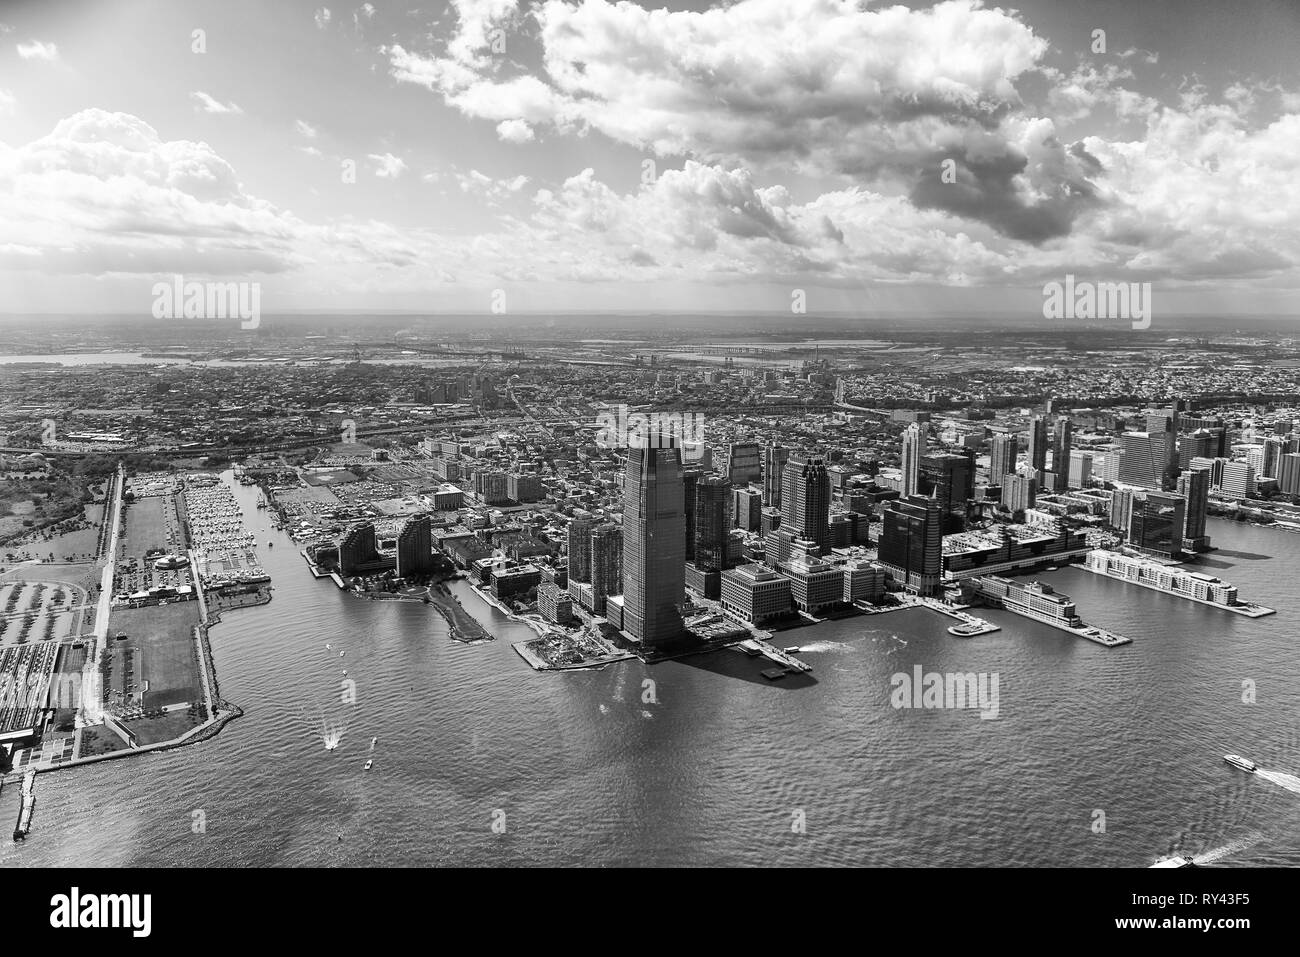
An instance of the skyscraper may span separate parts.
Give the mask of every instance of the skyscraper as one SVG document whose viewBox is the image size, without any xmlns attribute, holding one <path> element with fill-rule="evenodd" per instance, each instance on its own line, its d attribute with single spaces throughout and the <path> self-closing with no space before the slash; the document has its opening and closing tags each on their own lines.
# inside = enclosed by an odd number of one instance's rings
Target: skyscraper
<svg viewBox="0 0 1300 957">
<path fill-rule="evenodd" d="M 727 546 L 732 523 L 731 518 L 731 490 L 729 482 L 720 476 L 710 475 L 700 478 L 696 486 L 694 513 L 694 564 L 702 571 L 723 571 L 727 566 Z"/>
<path fill-rule="evenodd" d="M 823 554 L 827 550 L 829 530 L 830 481 L 823 458 L 802 453 L 790 455 L 783 472 L 782 487 L 782 518 L 781 529 L 815 542 Z"/>
<path fill-rule="evenodd" d="M 1159 491 L 1149 491 L 1140 501 L 1134 500 L 1130 526 L 1129 543 L 1141 551 L 1171 557 L 1181 553 L 1184 532 L 1187 502 L 1183 497 L 1174 493 Z"/>
<path fill-rule="evenodd" d="M 670 641 L 682 635 L 683 627 L 679 609 L 685 598 L 685 559 L 686 519 L 680 451 L 671 437 L 661 436 L 647 448 L 629 448 L 624 483 L 623 544 L 624 631 L 650 646 Z"/>
<path fill-rule="evenodd" d="M 993 436 L 991 441 L 989 479 L 990 484 L 997 485 L 1003 484 L 1006 475 L 1015 471 L 1016 467 L 1018 441 L 1016 435 L 1000 434 Z"/>
<path fill-rule="evenodd" d="M 937 501 L 919 496 L 912 496 L 905 499 L 890 501 L 885 504 L 881 537 L 879 544 L 879 562 L 907 589 L 921 595 L 933 595 L 938 591 L 942 570 L 942 511 Z"/>
<path fill-rule="evenodd" d="M 921 456 L 917 494 L 929 496 L 938 501 L 943 513 L 943 522 L 946 532 L 961 531 L 967 518 L 968 503 L 974 493 L 974 450 L 967 449 L 962 453 L 938 452 Z"/>
<path fill-rule="evenodd" d="M 905 496 L 917 494 L 919 485 L 919 475 L 920 461 L 925 445 L 920 425 L 913 423 L 904 431 L 902 439 L 902 494 Z"/>
<path fill-rule="evenodd" d="M 1053 491 L 1059 492 L 1065 490 L 1068 485 L 1069 457 L 1072 445 L 1072 423 L 1068 415 L 1057 416 L 1053 432 L 1052 456 Z"/>
<path fill-rule="evenodd" d="M 687 466 L 682 468 L 683 507 L 685 518 L 685 556 L 687 560 L 692 559 L 694 554 L 695 532 L 695 512 L 696 490 L 697 484 L 703 473 L 699 468 Z"/>
<path fill-rule="evenodd" d="M 789 449 L 771 443 L 764 446 L 762 469 L 763 490 L 762 495 L 762 506 L 780 508 L 781 504 L 781 485 L 784 466 L 789 457 Z"/>
<path fill-rule="evenodd" d="M 1172 431 L 1158 432 L 1129 432 L 1122 435 L 1123 451 L 1119 473 L 1119 481 L 1124 484 L 1133 485 L 1148 489 L 1161 490 L 1164 486 L 1166 471 L 1171 463 L 1167 451 L 1167 443 L 1175 439 Z M 1176 451 L 1172 459 L 1172 467 L 1177 468 Z"/>
<path fill-rule="evenodd" d="M 1185 522 L 1183 534 L 1184 547 L 1197 552 L 1209 550 L 1210 540 L 1206 533 L 1206 525 L 1210 479 L 1210 471 L 1203 469 L 1182 471 L 1178 481 L 1177 492 L 1186 499 Z"/>
<path fill-rule="evenodd" d="M 589 582 L 591 570 L 591 550 L 590 533 L 594 523 L 590 518 L 578 517 L 571 520 L 568 529 L 568 576 L 571 581 L 580 582 Z"/>
<path fill-rule="evenodd" d="M 1045 417 L 1040 415 L 1036 415 L 1031 418 L 1029 431 L 1028 452 L 1028 464 L 1037 472 L 1037 477 L 1041 481 L 1046 470 L 1046 462 L 1048 446 L 1048 438 L 1047 421 Z"/>
<path fill-rule="evenodd" d="M 623 533 L 621 528 L 613 522 L 607 522 L 590 529 L 590 584 L 592 596 L 592 610 L 597 614 L 604 614 L 606 596 L 622 592 Z"/>
<path fill-rule="evenodd" d="M 1074 450 L 1069 453 L 1068 479 L 1067 484 L 1069 488 L 1079 489 L 1084 488 L 1092 484 L 1093 459 L 1092 453 Z"/>
<path fill-rule="evenodd" d="M 1013 512 L 1023 511 L 1035 505 L 1038 488 L 1038 479 L 1032 475 L 1025 475 L 1013 472 L 1004 477 L 1004 481 L 1001 487 L 1001 503 Z"/>
<path fill-rule="evenodd" d="M 740 486 L 759 481 L 761 477 L 762 461 L 759 444 L 751 442 L 739 442 L 729 444 L 726 477 L 735 485 Z"/>
<path fill-rule="evenodd" d="M 1286 453 L 1280 456 L 1278 472 L 1279 488 L 1282 493 L 1288 495 L 1300 495 L 1300 453 Z"/>
</svg>

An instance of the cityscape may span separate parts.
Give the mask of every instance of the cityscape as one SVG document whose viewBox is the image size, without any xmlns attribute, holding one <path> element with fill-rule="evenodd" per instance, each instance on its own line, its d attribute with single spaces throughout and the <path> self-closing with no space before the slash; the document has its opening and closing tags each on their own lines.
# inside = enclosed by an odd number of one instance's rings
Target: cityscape
<svg viewBox="0 0 1300 957">
<path fill-rule="evenodd" d="M 1224 39 L 1213 75 L 1182 76 L 1199 43 L 1181 26 L 1165 47 L 1145 13 L 1005 10 L 974 0 L 884 5 L 818 0 L 791 26 L 771 0 L 659 10 L 635 4 L 454 0 L 401 11 L 285 4 L 294 70 L 355 70 L 357 113 L 331 130 L 318 93 L 269 92 L 252 48 L 223 64 L 223 46 L 253 7 L 174 4 L 152 28 L 180 38 L 157 69 L 183 73 L 178 103 L 143 117 L 154 94 L 123 79 L 94 104 L 68 108 L 100 42 L 58 2 L 0 13 L 0 118 L 0 292 L 0 810 L 14 826 L 0 846 L 3 867 L 542 866 L 589 867 L 1300 867 L 1300 596 L 1300 195 L 1295 184 L 1300 15 L 1266 4 L 1277 36 L 1252 65 L 1230 23 L 1199 13 Z M 748 55 L 775 35 L 841 50 L 823 72 Z M 275 121 L 294 163 L 332 162 L 327 178 L 254 157 Z M 436 162 L 427 130 L 401 138 L 417 103 L 453 126 Z M 1161 152 L 1194 129 L 1203 137 L 1185 176 Z"/>
</svg>

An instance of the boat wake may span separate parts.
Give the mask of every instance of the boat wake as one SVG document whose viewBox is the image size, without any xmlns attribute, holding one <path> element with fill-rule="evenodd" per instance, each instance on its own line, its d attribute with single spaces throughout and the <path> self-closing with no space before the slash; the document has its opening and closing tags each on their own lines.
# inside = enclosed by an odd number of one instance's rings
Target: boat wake
<svg viewBox="0 0 1300 957">
<path fill-rule="evenodd" d="M 832 641 L 820 641 L 809 644 L 800 646 L 800 653 L 848 653 L 854 650 L 852 645 L 844 643 Z"/>
<path fill-rule="evenodd" d="M 1194 863 L 1198 865 L 1213 863 L 1234 854 L 1242 852 L 1255 844 L 1260 840 L 1259 835 L 1254 837 L 1238 839 L 1220 847 L 1209 850 L 1194 856 Z"/>
<path fill-rule="evenodd" d="M 1255 776 L 1269 781 L 1291 792 L 1300 794 L 1300 777 L 1282 772 L 1259 769 L 1255 772 Z"/>
</svg>

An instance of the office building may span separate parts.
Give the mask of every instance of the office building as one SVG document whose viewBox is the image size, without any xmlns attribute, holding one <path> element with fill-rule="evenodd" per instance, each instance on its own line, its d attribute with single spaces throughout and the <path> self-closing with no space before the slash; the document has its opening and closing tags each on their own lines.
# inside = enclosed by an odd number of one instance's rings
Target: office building
<svg viewBox="0 0 1300 957">
<path fill-rule="evenodd" d="M 679 607 L 684 601 L 686 518 L 680 451 L 671 437 L 660 436 L 651 448 L 629 448 L 624 481 L 623 543 L 623 630 L 639 641 L 651 646 L 675 640 L 684 633 Z"/>
<path fill-rule="evenodd" d="M 1006 475 L 1016 471 L 1018 438 L 1014 435 L 1008 434 L 994 435 L 990 444 L 990 456 L 989 483 L 995 485 L 1002 485 Z"/>
<path fill-rule="evenodd" d="M 781 508 L 781 490 L 783 470 L 789 456 L 789 449 L 771 443 L 764 445 L 762 469 L 762 487 L 761 506 Z"/>
<path fill-rule="evenodd" d="M 905 496 L 918 494 L 919 480 L 920 462 L 925 446 L 925 438 L 920 425 L 913 423 L 903 432 L 901 465 L 902 479 L 901 494 Z"/>
<path fill-rule="evenodd" d="M 431 522 L 427 516 L 420 516 L 407 520 L 397 537 L 396 560 L 396 571 L 399 576 L 405 578 L 416 578 L 426 576 L 432 572 L 434 567 L 432 549 Z"/>
<path fill-rule="evenodd" d="M 911 496 L 885 504 L 878 554 L 880 563 L 908 590 L 924 596 L 936 594 L 939 586 L 942 569 L 942 508 L 937 501 L 919 496 Z"/>
<path fill-rule="evenodd" d="M 828 547 L 828 529 L 831 492 L 829 479 L 823 458 L 803 453 L 790 455 L 784 469 L 782 485 L 782 511 L 781 528 L 800 538 L 812 540 L 823 553 Z"/>
<path fill-rule="evenodd" d="M 1200 469 L 1190 469 L 1180 474 L 1177 491 L 1186 500 L 1185 519 L 1183 534 L 1183 545 L 1186 550 L 1197 552 L 1207 551 L 1210 547 L 1210 540 L 1206 533 L 1210 474 L 1208 470 Z"/>
</svg>

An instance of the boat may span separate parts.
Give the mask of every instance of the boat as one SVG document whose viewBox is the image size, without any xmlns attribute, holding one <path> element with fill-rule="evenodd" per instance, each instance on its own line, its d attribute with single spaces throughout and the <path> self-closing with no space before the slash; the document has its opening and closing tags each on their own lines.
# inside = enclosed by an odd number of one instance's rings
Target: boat
<svg viewBox="0 0 1300 957">
<path fill-rule="evenodd" d="M 1171 868 L 1196 867 L 1194 860 L 1190 855 L 1181 855 L 1179 856 L 1173 856 L 1161 859 L 1150 865 L 1153 868 Z"/>
<path fill-rule="evenodd" d="M 374 737 L 372 737 L 371 746 L 370 744 L 371 750 L 373 750 L 378 740 L 377 736 Z"/>
<path fill-rule="evenodd" d="M 345 677 L 348 673 L 346 669 L 343 669 L 342 672 L 342 673 Z"/>
<path fill-rule="evenodd" d="M 344 657 L 345 655 L 345 651 L 341 650 L 339 656 L 340 657 Z"/>
<path fill-rule="evenodd" d="M 791 654 L 799 653 L 801 649 L 799 646 L 791 646 L 783 649 L 784 653 Z"/>
<path fill-rule="evenodd" d="M 1223 757 L 1226 762 L 1242 770 L 1252 773 L 1257 770 L 1257 765 L 1245 758 L 1235 754 L 1228 754 Z"/>
<path fill-rule="evenodd" d="M 268 549 L 273 547 L 273 543 L 271 540 L 267 540 L 267 545 Z"/>
<path fill-rule="evenodd" d="M 363 770 L 367 771 L 371 769 L 373 765 L 373 759 L 368 759 L 363 766 Z"/>
</svg>

